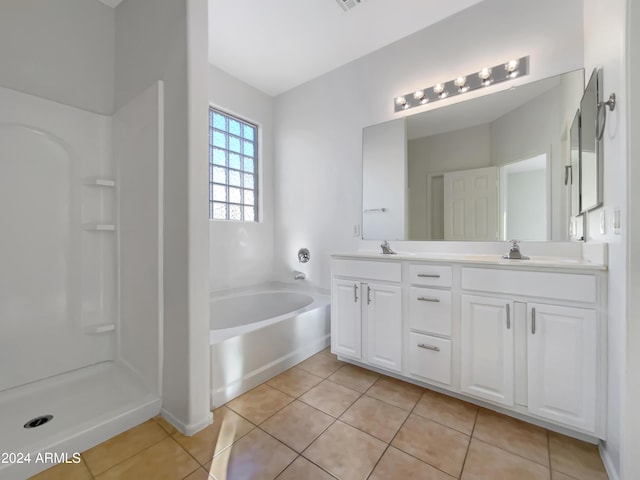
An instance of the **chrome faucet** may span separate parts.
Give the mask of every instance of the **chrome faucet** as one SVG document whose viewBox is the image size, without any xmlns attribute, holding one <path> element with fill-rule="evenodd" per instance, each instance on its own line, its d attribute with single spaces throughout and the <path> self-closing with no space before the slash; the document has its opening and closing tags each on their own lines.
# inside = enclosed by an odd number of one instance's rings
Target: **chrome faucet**
<svg viewBox="0 0 640 480">
<path fill-rule="evenodd" d="M 382 253 L 385 254 L 396 254 L 396 252 L 392 250 L 389 243 L 385 240 L 381 245 Z"/>
<path fill-rule="evenodd" d="M 293 271 L 294 275 L 294 280 L 302 280 L 306 279 L 306 275 L 304 272 L 300 272 L 300 271 L 295 270 Z"/>
<path fill-rule="evenodd" d="M 510 259 L 527 260 L 530 258 L 522 255 L 519 248 L 519 240 L 511 240 L 511 244 L 509 252 L 507 255 L 502 256 L 503 259 Z"/>
</svg>

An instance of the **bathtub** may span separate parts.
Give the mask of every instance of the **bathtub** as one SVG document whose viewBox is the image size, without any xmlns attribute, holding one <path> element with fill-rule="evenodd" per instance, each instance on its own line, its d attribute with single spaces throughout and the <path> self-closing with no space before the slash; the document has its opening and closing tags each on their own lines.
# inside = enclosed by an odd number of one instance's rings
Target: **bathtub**
<svg viewBox="0 0 640 480">
<path fill-rule="evenodd" d="M 328 292 L 302 288 L 298 285 L 272 282 L 255 287 L 211 294 L 210 301 L 211 387 L 211 404 L 214 409 L 323 349 L 330 344 L 330 297 Z"/>
</svg>

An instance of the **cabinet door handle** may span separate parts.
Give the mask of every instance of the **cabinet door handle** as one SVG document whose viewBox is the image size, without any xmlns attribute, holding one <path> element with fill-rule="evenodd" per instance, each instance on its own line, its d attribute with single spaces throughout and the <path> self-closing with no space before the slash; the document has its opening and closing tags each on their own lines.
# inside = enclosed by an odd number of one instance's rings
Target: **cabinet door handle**
<svg viewBox="0 0 640 480">
<path fill-rule="evenodd" d="M 423 278 L 440 278 L 440 275 L 438 274 L 417 274 L 418 277 Z"/>
<path fill-rule="evenodd" d="M 354 284 L 354 302 L 356 302 L 357 304 L 358 298 L 358 288 L 357 284 Z"/>
<path fill-rule="evenodd" d="M 431 350 L 437 352 L 441 351 L 440 350 L 440 348 L 436 346 L 432 345 L 424 344 L 418 344 L 418 347 L 421 348 Z"/>
<path fill-rule="evenodd" d="M 370 286 L 367 286 L 367 304 L 370 304 L 371 302 L 371 298 L 370 296 L 371 290 Z"/>
<path fill-rule="evenodd" d="M 531 311 L 531 333 L 534 334 L 536 333 L 536 313 L 535 308 L 532 308 Z"/>
<path fill-rule="evenodd" d="M 506 323 L 507 329 L 509 329 L 511 328 L 510 309 L 510 304 L 506 304 Z"/>
<path fill-rule="evenodd" d="M 441 299 L 429 297 L 418 297 L 417 300 L 420 301 L 430 302 L 439 303 Z"/>
</svg>

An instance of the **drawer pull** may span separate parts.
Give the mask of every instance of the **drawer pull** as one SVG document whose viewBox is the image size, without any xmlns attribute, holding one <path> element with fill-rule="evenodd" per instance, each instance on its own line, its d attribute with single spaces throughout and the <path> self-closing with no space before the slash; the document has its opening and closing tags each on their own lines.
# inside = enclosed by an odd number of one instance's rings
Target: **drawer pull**
<svg viewBox="0 0 640 480">
<path fill-rule="evenodd" d="M 354 284 L 354 302 L 357 303 L 358 301 L 358 288 L 357 284 Z"/>
<path fill-rule="evenodd" d="M 424 344 L 418 344 L 418 347 L 421 348 L 431 350 L 437 352 L 441 351 L 440 350 L 440 348 L 436 346 L 432 345 Z"/>
<path fill-rule="evenodd" d="M 511 328 L 510 311 L 510 304 L 506 304 L 506 323 L 507 329 L 509 329 Z"/>
<path fill-rule="evenodd" d="M 371 295 L 371 290 L 370 286 L 367 286 L 367 304 L 371 304 L 371 298 L 370 293 Z"/>
<path fill-rule="evenodd" d="M 440 275 L 438 274 L 417 274 L 417 277 L 424 278 L 440 278 Z"/>
<path fill-rule="evenodd" d="M 439 303 L 440 301 L 441 300 L 437 298 L 425 297 L 418 297 L 417 300 L 421 301 Z"/>
</svg>

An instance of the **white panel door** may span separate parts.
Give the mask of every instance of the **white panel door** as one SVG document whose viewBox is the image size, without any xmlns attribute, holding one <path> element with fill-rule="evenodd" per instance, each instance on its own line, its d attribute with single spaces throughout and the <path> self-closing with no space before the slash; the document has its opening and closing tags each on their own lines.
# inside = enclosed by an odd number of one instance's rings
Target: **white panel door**
<svg viewBox="0 0 640 480">
<path fill-rule="evenodd" d="M 471 395 L 511 407 L 514 403 L 514 333 L 512 313 L 513 309 L 513 302 L 498 298 L 462 295 L 461 338 L 461 390 Z"/>
<path fill-rule="evenodd" d="M 361 289 L 361 283 L 355 280 L 341 279 L 334 279 L 332 283 L 331 320 L 331 349 L 334 354 L 348 356 L 357 359 L 361 359 L 361 303 L 360 299 Z"/>
<path fill-rule="evenodd" d="M 365 312 L 367 335 L 367 361 L 372 364 L 386 369 L 400 372 L 402 368 L 402 311 L 401 290 L 400 286 L 370 283 L 363 285 L 363 300 L 365 307 Z"/>
<path fill-rule="evenodd" d="M 498 201 L 497 167 L 486 167 L 482 168 L 448 173 L 444 174 L 444 228 L 445 240 L 497 240 L 498 226 L 497 221 Z"/>
<path fill-rule="evenodd" d="M 597 387 L 596 382 L 597 360 L 597 322 L 595 310 L 529 303 L 527 314 L 528 342 L 528 409 L 530 413 L 556 422 L 594 432 L 596 428 Z"/>
</svg>

